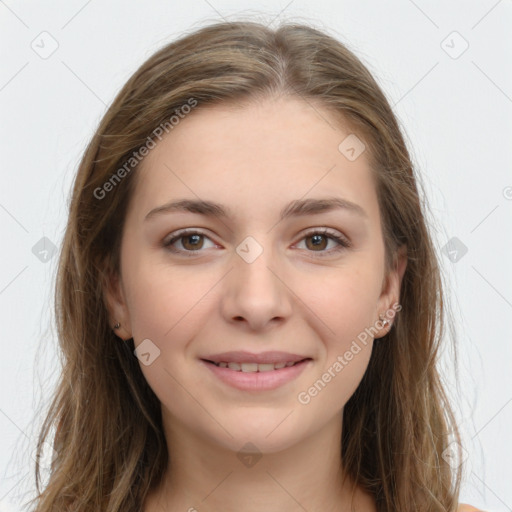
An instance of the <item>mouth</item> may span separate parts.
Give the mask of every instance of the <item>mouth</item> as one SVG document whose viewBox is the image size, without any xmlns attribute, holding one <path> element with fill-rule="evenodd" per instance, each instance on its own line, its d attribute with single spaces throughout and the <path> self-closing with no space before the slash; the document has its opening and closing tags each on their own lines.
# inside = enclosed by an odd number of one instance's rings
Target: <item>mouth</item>
<svg viewBox="0 0 512 512">
<path fill-rule="evenodd" d="M 206 363 L 212 364 L 220 368 L 225 368 L 234 371 L 247 373 L 266 372 L 279 370 L 284 368 L 288 368 L 309 360 L 313 360 L 310 358 L 306 358 L 296 361 L 292 361 L 273 363 L 236 362 L 231 362 L 223 361 L 217 362 L 209 360 L 203 359 Z"/>
<path fill-rule="evenodd" d="M 313 359 L 308 357 L 290 361 L 286 361 L 258 363 L 251 361 L 245 361 L 242 359 L 238 361 L 214 361 L 210 359 L 200 359 L 200 361 L 209 371 L 216 381 L 233 388 L 243 391 L 261 392 L 274 390 L 291 382 L 295 379 L 313 363 Z"/>
</svg>

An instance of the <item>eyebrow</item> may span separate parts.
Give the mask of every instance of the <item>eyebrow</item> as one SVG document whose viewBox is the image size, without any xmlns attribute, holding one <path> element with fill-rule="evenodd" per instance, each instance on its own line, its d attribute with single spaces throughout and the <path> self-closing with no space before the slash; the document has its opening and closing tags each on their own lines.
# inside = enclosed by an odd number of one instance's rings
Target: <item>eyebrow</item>
<svg viewBox="0 0 512 512">
<path fill-rule="evenodd" d="M 339 197 L 332 197 L 330 198 L 295 200 L 286 205 L 280 213 L 280 220 L 292 217 L 317 214 L 340 209 L 356 214 L 361 217 L 368 218 L 366 211 L 360 205 Z M 226 218 L 234 215 L 229 208 L 213 201 L 201 200 L 182 199 L 164 204 L 150 211 L 145 217 L 145 221 L 160 215 L 175 212 L 189 212 L 217 218 Z"/>
</svg>

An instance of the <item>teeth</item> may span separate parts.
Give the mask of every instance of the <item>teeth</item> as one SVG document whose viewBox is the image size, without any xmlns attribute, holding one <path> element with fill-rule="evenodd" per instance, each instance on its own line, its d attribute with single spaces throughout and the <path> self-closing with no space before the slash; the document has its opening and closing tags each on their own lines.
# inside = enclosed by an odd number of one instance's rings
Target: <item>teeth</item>
<svg viewBox="0 0 512 512">
<path fill-rule="evenodd" d="M 271 371 L 275 369 L 275 364 L 270 363 L 268 364 L 258 364 L 258 371 L 263 372 L 267 371 Z"/>
<path fill-rule="evenodd" d="M 258 370 L 258 366 L 260 366 L 256 363 L 241 363 L 241 368 L 242 372 L 257 372 Z"/>
<path fill-rule="evenodd" d="M 293 366 L 300 361 L 295 362 L 277 363 L 264 363 L 266 364 L 250 363 L 225 362 L 213 363 L 217 366 L 223 368 L 228 368 L 232 370 L 246 372 L 246 373 L 257 372 L 266 372 Z"/>
</svg>

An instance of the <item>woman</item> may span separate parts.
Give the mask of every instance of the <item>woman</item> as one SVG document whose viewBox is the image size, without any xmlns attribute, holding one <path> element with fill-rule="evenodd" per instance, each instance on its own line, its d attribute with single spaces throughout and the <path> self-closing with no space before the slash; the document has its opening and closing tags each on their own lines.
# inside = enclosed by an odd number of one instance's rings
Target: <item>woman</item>
<svg viewBox="0 0 512 512">
<path fill-rule="evenodd" d="M 441 277 L 409 154 L 393 112 L 371 74 L 347 48 L 322 32 L 302 25 L 285 25 L 274 31 L 256 23 L 228 22 L 208 26 L 164 47 L 143 64 L 118 94 L 85 152 L 76 177 L 60 262 L 56 291 L 56 312 L 64 365 L 61 381 L 39 439 L 41 446 L 55 424 L 54 456 L 48 482 L 36 500 L 36 511 L 270 511 L 275 510 L 438 511 L 477 510 L 457 503 L 461 476 L 459 434 L 437 370 L 437 357 L 445 320 Z"/>
</svg>

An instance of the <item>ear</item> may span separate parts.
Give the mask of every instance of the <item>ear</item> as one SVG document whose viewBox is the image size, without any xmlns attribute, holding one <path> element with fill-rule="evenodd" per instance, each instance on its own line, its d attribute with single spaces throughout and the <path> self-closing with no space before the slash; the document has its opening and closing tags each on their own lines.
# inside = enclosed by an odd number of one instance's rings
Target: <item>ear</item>
<svg viewBox="0 0 512 512">
<path fill-rule="evenodd" d="M 401 284 L 407 265 L 407 246 L 404 244 L 397 249 L 393 257 L 393 265 L 391 269 L 384 278 L 380 297 L 379 297 L 377 310 L 378 316 L 388 320 L 389 324 L 383 327 L 375 338 L 379 338 L 385 335 L 391 329 L 394 315 L 402 308 L 396 309 L 399 304 Z M 374 321 L 377 322 L 378 318 Z"/>
<path fill-rule="evenodd" d="M 132 332 L 129 311 L 126 302 L 126 295 L 119 275 L 110 271 L 104 276 L 103 285 L 103 296 L 108 312 L 110 325 L 114 333 L 119 337 L 125 340 L 132 338 Z M 119 329 L 113 329 L 116 323 L 120 324 Z"/>
</svg>

